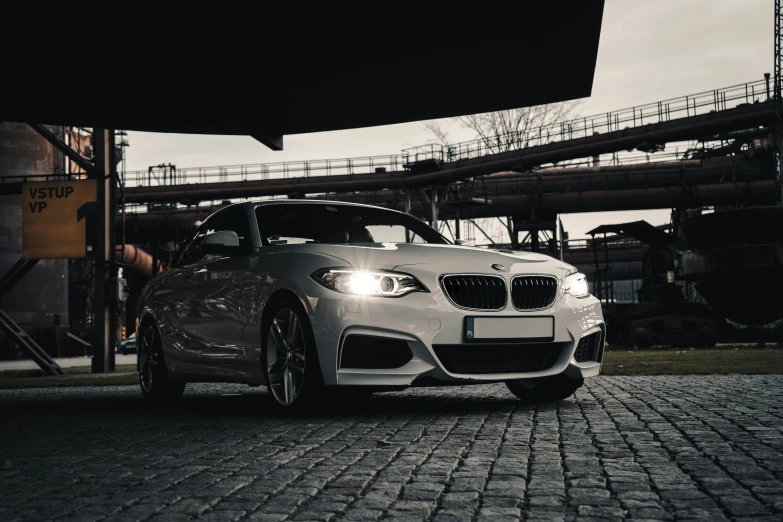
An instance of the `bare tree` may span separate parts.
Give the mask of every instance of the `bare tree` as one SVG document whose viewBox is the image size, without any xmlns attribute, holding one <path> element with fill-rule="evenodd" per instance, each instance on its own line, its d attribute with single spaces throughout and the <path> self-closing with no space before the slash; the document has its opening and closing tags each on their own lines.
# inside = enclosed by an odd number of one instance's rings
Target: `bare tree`
<svg viewBox="0 0 783 522">
<path fill-rule="evenodd" d="M 569 101 L 557 103 L 457 117 L 445 121 L 452 125 L 457 125 L 473 132 L 483 150 L 469 150 L 468 154 L 491 154 L 504 152 L 549 142 L 561 137 L 561 126 L 557 124 L 576 118 L 581 101 Z M 460 158 L 465 151 L 459 150 L 449 139 L 449 134 L 443 120 L 426 122 L 425 127 L 432 135 L 431 144 L 442 146 L 445 161 L 452 161 Z M 486 234 L 498 243 L 508 243 L 513 232 L 513 224 L 500 218 L 482 218 L 471 220 L 468 215 L 467 223 L 475 223 L 480 229 L 482 234 Z M 468 226 L 466 231 L 472 240 L 474 233 Z M 563 132 L 568 132 L 567 128 L 563 127 Z"/>
<path fill-rule="evenodd" d="M 425 123 L 425 129 L 429 131 L 434 137 L 430 140 L 430 143 L 441 145 L 445 147 L 449 145 L 448 137 L 449 133 L 444 129 L 438 121 L 434 120 Z"/>
<path fill-rule="evenodd" d="M 550 141 L 551 136 L 559 135 L 559 129 L 551 129 L 552 125 L 574 118 L 580 102 L 575 101 L 564 102 L 486 113 L 464 116 L 456 118 L 462 126 L 473 131 L 489 152 L 496 153 L 530 146 L 542 142 Z"/>
</svg>

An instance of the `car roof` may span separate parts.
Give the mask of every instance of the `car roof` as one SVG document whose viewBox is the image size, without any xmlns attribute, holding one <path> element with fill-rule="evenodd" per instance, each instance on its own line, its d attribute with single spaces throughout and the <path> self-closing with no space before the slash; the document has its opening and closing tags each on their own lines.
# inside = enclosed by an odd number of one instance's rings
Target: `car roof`
<svg viewBox="0 0 783 522">
<path fill-rule="evenodd" d="M 239 206 L 249 206 L 254 207 L 276 205 L 306 204 L 319 205 L 336 205 L 358 207 L 377 209 L 395 212 L 401 212 L 396 210 L 377 206 L 358 203 L 339 201 L 328 200 L 300 199 L 273 199 L 269 200 L 257 200 L 231 204 L 224 207 L 218 211 L 216 213 L 228 208 Z"/>
<path fill-rule="evenodd" d="M 251 210 L 257 207 L 280 205 L 305 204 L 318 205 L 335 205 L 376 209 L 405 215 L 409 215 L 397 210 L 376 206 L 357 203 L 326 200 L 300 199 L 273 199 L 271 200 L 259 200 L 234 203 L 221 208 L 217 210 L 205 218 L 198 226 L 209 221 L 226 210 L 232 208 L 243 207 Z"/>
</svg>

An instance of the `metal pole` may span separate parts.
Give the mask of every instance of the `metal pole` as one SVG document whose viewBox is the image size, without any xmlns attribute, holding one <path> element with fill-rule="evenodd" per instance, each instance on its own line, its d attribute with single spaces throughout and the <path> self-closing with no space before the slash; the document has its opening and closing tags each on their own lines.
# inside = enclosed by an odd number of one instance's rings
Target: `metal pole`
<svg viewBox="0 0 783 522">
<path fill-rule="evenodd" d="M 438 196 L 437 187 L 432 187 L 430 200 L 431 204 L 431 218 L 432 222 L 431 226 L 436 230 L 438 229 L 438 206 L 437 208 L 438 200 Z"/>
<path fill-rule="evenodd" d="M 115 131 L 112 129 L 107 132 L 108 136 L 107 163 L 105 184 L 106 190 L 106 221 L 107 239 L 106 258 L 109 284 L 114 285 L 106 304 L 106 309 L 109 319 L 108 343 L 106 347 L 107 361 L 106 372 L 115 372 L 115 349 L 120 336 L 119 297 L 119 287 L 118 283 L 119 267 L 116 261 L 117 241 L 116 226 L 118 211 L 118 200 L 117 196 L 118 180 L 115 139 Z"/>
<path fill-rule="evenodd" d="M 564 258 L 564 231 L 563 227 L 562 220 L 558 218 L 558 226 L 560 239 L 559 244 L 560 242 L 560 257 L 559 255 L 561 262 Z"/>
<path fill-rule="evenodd" d="M 93 310 L 94 318 L 94 332 L 92 373 L 106 373 L 114 371 L 114 351 L 116 332 L 116 300 L 113 296 L 114 292 L 107 292 L 109 282 L 116 284 L 116 265 L 112 261 L 115 245 L 114 223 L 116 219 L 116 199 L 115 195 L 116 175 L 116 166 L 114 162 L 114 132 L 106 129 L 93 129 L 93 146 L 95 157 L 95 176 L 97 180 L 97 201 L 98 205 L 96 235 L 92 242 L 95 259 L 95 285 Z"/>
<path fill-rule="evenodd" d="M 405 213 L 410 215 L 411 209 L 411 195 L 410 191 L 406 190 L 405 195 Z M 409 244 L 411 240 L 410 235 L 410 231 L 405 227 L 405 242 Z"/>
<path fill-rule="evenodd" d="M 775 12 L 774 17 L 774 90 L 775 121 L 774 134 L 775 139 L 777 179 L 779 194 L 778 192 L 779 204 L 783 204 L 783 150 L 780 149 L 783 147 L 783 101 L 781 98 L 781 83 L 783 83 L 783 52 L 781 49 L 783 37 L 783 31 L 781 27 L 783 19 L 783 8 L 781 5 L 781 0 L 775 0 L 774 5 Z M 768 74 L 764 74 L 767 81 L 767 91 L 769 91 L 769 79 Z"/>
<path fill-rule="evenodd" d="M 461 237 L 461 231 L 460 214 L 459 207 L 457 210 L 455 221 L 455 239 L 460 241 Z"/>
</svg>

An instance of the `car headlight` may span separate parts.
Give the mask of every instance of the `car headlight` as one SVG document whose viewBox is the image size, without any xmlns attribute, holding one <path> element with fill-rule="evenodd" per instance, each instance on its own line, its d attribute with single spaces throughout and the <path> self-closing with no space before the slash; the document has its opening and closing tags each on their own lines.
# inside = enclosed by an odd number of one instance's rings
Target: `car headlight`
<svg viewBox="0 0 783 522">
<path fill-rule="evenodd" d="M 314 272 L 310 277 L 318 283 L 331 290 L 347 294 L 390 297 L 400 297 L 411 292 L 422 291 L 427 292 L 426 288 L 411 275 L 392 272 L 375 272 L 358 270 L 327 268 Z"/>
<path fill-rule="evenodd" d="M 585 275 L 581 273 L 575 273 L 566 277 L 564 291 L 576 298 L 584 298 L 590 295 L 587 281 Z"/>
</svg>

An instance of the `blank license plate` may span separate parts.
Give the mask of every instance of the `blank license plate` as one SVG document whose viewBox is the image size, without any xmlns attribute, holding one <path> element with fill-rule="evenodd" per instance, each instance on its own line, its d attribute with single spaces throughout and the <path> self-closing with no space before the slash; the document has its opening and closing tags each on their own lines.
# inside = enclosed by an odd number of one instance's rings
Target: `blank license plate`
<svg viewBox="0 0 783 522">
<path fill-rule="evenodd" d="M 554 336 L 554 317 L 526 317 L 522 318 L 512 317 L 466 317 L 465 339 L 469 341 L 484 340 L 515 340 L 519 339 L 530 340 L 552 340 Z"/>
</svg>

